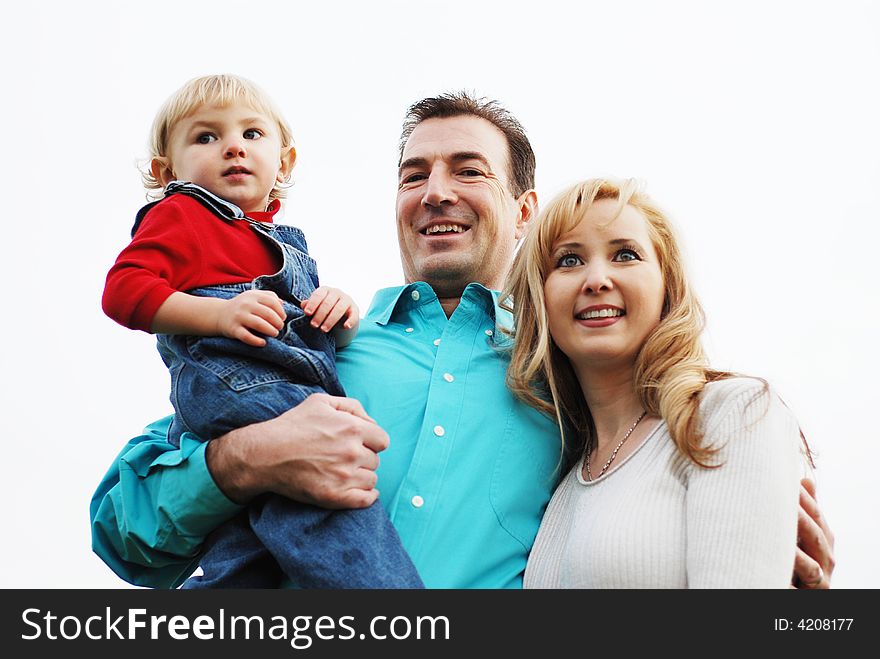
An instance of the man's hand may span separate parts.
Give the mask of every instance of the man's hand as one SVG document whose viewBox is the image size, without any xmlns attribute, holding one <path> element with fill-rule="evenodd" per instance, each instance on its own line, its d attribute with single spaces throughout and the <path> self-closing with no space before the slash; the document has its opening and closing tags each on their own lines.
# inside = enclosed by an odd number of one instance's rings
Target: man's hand
<svg viewBox="0 0 880 659">
<path fill-rule="evenodd" d="M 247 290 L 228 300 L 218 309 L 217 322 L 217 335 L 239 340 L 246 344 L 258 347 L 264 346 L 267 342 L 255 333 L 276 337 L 283 326 L 286 316 L 281 300 L 274 292 L 263 290 Z"/>
<path fill-rule="evenodd" d="M 367 414 L 357 400 L 315 393 L 299 405 L 272 420 L 238 429 L 208 443 L 206 458 L 209 470 L 218 486 L 231 500 L 243 503 L 262 493 L 273 492 L 298 501 L 335 509 L 369 507 L 378 497 L 376 469 L 379 463 L 378 453 L 388 447 L 389 437 Z"/>
<path fill-rule="evenodd" d="M 792 588 L 825 589 L 830 588 L 830 579 L 835 566 L 833 555 L 834 537 L 818 506 L 815 495 L 815 485 L 811 479 L 803 479 L 801 483 L 800 504 L 798 523 L 798 542 Z"/>
</svg>

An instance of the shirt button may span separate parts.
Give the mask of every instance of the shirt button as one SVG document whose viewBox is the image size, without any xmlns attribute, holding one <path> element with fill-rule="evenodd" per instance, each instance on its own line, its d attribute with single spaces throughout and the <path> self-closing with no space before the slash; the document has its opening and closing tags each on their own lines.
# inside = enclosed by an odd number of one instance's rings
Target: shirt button
<svg viewBox="0 0 880 659">
<path fill-rule="evenodd" d="M 424 500 L 421 496 L 417 495 L 412 497 L 411 501 L 412 505 L 416 508 L 421 508 L 424 504 Z"/>
<path fill-rule="evenodd" d="M 439 346 L 441 342 L 441 339 L 438 338 L 433 341 L 433 343 L 435 346 Z"/>
<path fill-rule="evenodd" d="M 453 375 L 449 373 L 445 373 L 443 376 L 444 380 L 450 383 L 454 381 L 454 377 Z"/>
<path fill-rule="evenodd" d="M 433 431 L 436 436 L 441 437 L 445 434 L 445 430 L 442 425 L 438 425 L 434 427 Z"/>
<path fill-rule="evenodd" d="M 414 301 L 418 301 L 420 297 L 420 294 L 418 290 L 413 290 L 411 293 L 411 297 Z"/>
<path fill-rule="evenodd" d="M 490 337 L 493 336 L 493 332 L 491 329 L 487 329 L 486 331 L 485 329 L 485 334 Z"/>
<path fill-rule="evenodd" d="M 405 332 L 410 333 L 411 333 L 415 330 L 413 329 L 415 328 L 409 327 L 405 329 Z"/>
</svg>

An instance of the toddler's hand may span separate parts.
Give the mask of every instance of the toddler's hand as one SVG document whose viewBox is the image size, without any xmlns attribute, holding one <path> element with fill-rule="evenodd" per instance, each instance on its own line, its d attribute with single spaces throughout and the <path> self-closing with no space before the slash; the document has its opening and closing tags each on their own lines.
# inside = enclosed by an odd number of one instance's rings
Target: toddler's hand
<svg viewBox="0 0 880 659">
<path fill-rule="evenodd" d="M 274 292 L 263 290 L 248 290 L 227 301 L 218 318 L 218 333 L 229 338 L 237 339 L 246 344 L 258 347 L 264 346 L 267 342 L 255 333 L 276 337 L 283 326 L 286 317 L 281 300 Z"/>
<path fill-rule="evenodd" d="M 348 329 L 356 327 L 359 321 L 359 310 L 351 296 L 336 288 L 321 286 L 315 290 L 307 300 L 303 301 L 302 306 L 305 314 L 312 317 L 311 322 L 312 327 L 319 327 L 324 332 L 328 332 L 344 318 L 343 328 Z"/>
</svg>

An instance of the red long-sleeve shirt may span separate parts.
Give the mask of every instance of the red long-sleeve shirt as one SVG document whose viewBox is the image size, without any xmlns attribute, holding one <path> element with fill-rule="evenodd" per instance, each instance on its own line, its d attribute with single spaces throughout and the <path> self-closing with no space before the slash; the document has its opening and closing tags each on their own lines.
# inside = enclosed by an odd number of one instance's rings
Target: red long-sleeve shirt
<svg viewBox="0 0 880 659">
<path fill-rule="evenodd" d="M 174 292 L 210 285 L 248 282 L 256 277 L 278 271 L 282 265 L 281 255 L 245 221 L 226 221 L 215 215 L 194 198 L 180 193 L 166 198 L 148 211 L 131 242 L 120 254 L 107 276 L 102 302 L 104 312 L 112 319 L 129 328 L 149 331 L 155 313 L 166 299 Z M 271 223 L 281 204 L 274 200 L 266 212 L 247 214 L 255 220 Z"/>
</svg>

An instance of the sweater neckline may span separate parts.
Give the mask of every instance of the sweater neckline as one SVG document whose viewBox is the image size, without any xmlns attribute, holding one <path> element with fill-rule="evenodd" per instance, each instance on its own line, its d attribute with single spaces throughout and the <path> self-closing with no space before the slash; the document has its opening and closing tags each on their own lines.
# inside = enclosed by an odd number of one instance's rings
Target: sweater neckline
<svg viewBox="0 0 880 659">
<path fill-rule="evenodd" d="M 602 475 L 590 481 L 586 480 L 583 476 L 584 465 L 587 457 L 586 452 L 578 462 L 575 468 L 577 481 L 582 485 L 587 486 L 591 486 L 602 482 L 608 478 L 627 464 L 633 456 L 637 455 L 648 442 L 661 428 L 665 428 L 667 423 L 662 418 L 651 431 L 643 438 L 632 452 L 627 455 L 619 462 L 610 468 Z"/>
</svg>

